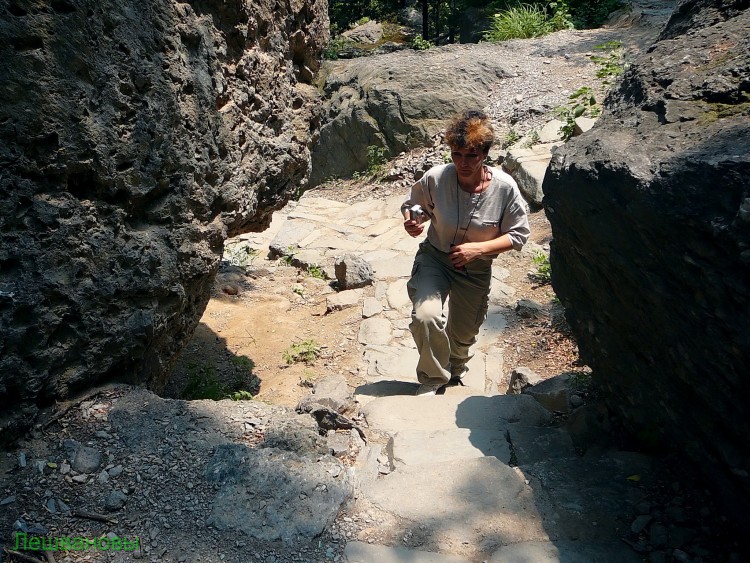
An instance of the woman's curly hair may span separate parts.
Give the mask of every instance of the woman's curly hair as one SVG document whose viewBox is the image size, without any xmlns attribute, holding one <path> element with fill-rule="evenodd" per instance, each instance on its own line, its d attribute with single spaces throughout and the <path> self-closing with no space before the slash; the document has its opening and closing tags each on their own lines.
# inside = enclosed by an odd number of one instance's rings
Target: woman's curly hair
<svg viewBox="0 0 750 563">
<path fill-rule="evenodd" d="M 488 151 L 494 139 L 494 131 L 490 123 L 488 116 L 483 112 L 476 110 L 468 110 L 454 117 L 449 124 L 445 133 L 445 141 L 451 148 L 475 149 L 484 152 Z"/>
</svg>

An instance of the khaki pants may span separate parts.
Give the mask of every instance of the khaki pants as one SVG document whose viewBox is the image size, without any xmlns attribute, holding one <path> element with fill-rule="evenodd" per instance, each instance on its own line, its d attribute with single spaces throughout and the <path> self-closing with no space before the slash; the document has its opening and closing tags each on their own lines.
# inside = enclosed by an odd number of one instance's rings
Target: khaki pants
<svg viewBox="0 0 750 563">
<path fill-rule="evenodd" d="M 471 359 L 470 347 L 474 344 L 481 325 L 486 318 L 492 273 L 490 260 L 476 260 L 468 264 L 465 272 L 454 268 L 447 254 L 438 251 L 425 239 L 417 252 L 407 290 L 413 305 L 410 328 L 419 353 L 419 359 L 416 371 L 419 383 L 436 384 L 445 384 L 450 381 L 451 371 L 456 372 Z M 443 315 L 443 306 L 448 297 L 448 319 Z"/>
</svg>

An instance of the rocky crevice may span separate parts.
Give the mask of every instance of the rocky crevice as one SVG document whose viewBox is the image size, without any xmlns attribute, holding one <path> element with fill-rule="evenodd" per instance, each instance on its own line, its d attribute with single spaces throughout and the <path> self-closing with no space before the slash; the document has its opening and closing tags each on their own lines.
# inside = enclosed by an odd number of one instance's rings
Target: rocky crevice
<svg viewBox="0 0 750 563">
<path fill-rule="evenodd" d="M 750 64 L 747 33 L 750 12 L 741 5 L 698 1 L 681 4 L 657 42 L 634 64 L 608 98 L 603 116 L 589 134 L 573 140 L 555 154 L 544 182 L 544 205 L 554 233 L 551 255 L 553 285 L 565 308 L 578 340 L 582 359 L 592 367 L 611 408 L 646 445 L 676 444 L 724 490 L 727 506 L 742 510 L 750 501 L 750 482 L 744 470 L 750 446 L 742 431 L 748 419 L 737 397 L 746 393 L 747 326 L 750 231 L 747 212 L 750 133 L 748 126 L 750 91 L 747 80 Z"/>
<path fill-rule="evenodd" d="M 106 380 L 146 382 L 160 389 L 173 358 L 189 337 L 204 310 L 226 236 L 267 227 L 272 211 L 281 207 L 309 177 L 309 147 L 317 137 L 318 107 L 310 82 L 327 35 L 327 16 L 323 2 L 276 5 L 265 2 L 97 2 L 73 0 L 58 3 L 14 2 L 1 8 L 0 35 L 2 40 L 0 110 L 0 196 L 5 204 L 0 214 L 0 401 L 15 405 L 0 417 L 4 442 L 29 425 L 38 407 Z"/>
</svg>

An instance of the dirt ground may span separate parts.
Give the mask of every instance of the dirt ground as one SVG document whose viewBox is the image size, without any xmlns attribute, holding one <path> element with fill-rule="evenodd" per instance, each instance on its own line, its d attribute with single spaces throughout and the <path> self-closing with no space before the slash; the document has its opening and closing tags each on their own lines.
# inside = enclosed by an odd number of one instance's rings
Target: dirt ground
<svg viewBox="0 0 750 563">
<path fill-rule="evenodd" d="M 330 280 L 317 279 L 279 259 L 271 260 L 259 255 L 247 269 L 248 274 L 225 272 L 218 276 L 211 299 L 192 339 L 183 351 L 174 369 L 165 395 L 176 398 L 218 398 L 240 389 L 248 391 L 258 399 L 293 408 L 316 379 L 335 373 L 344 374 L 352 387 L 366 382 L 357 372 L 364 347 L 356 341 L 362 311 L 358 306 L 326 314 L 326 297 L 335 291 Z M 504 282 L 517 290 L 514 299 L 531 299 L 545 306 L 550 315 L 540 319 L 523 318 L 511 313 L 507 333 L 502 342 L 507 377 L 514 367 L 527 366 L 545 379 L 566 371 L 579 370 L 577 348 L 565 321 L 562 308 L 549 284 L 541 284 L 533 276 L 537 269 L 529 254 L 513 252 L 499 258 L 511 274 Z M 324 186 L 311 195 L 352 203 L 370 198 L 387 197 L 400 189 L 389 182 L 373 184 L 359 181 L 337 182 L 335 186 Z M 542 209 L 530 213 L 532 232 L 530 242 L 548 251 L 552 231 Z M 285 356 L 293 346 L 310 340 L 320 345 L 321 356 L 310 363 L 301 362 L 287 363 Z M 375 291 L 370 286 L 365 293 Z"/>
</svg>

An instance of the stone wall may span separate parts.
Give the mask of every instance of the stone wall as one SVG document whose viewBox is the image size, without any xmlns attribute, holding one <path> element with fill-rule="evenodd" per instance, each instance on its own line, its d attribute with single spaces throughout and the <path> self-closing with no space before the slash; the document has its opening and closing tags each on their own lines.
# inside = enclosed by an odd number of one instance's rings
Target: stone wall
<svg viewBox="0 0 750 563">
<path fill-rule="evenodd" d="M 750 508 L 750 449 L 748 397 L 750 389 L 750 109 L 750 14 L 747 2 L 682 1 L 658 41 L 630 69 L 605 102 L 605 112 L 593 130 L 571 141 L 554 156 L 543 185 L 545 210 L 552 225 L 554 240 L 551 250 L 552 282 L 577 336 L 582 357 L 591 366 L 609 405 L 644 444 L 683 451 L 707 475 L 706 486 L 717 486 L 739 513 Z"/>
<path fill-rule="evenodd" d="M 0 331 L 0 435 L 4 443 L 31 424 L 39 406 L 107 380 L 148 382 L 156 389 L 163 385 L 171 362 L 193 331 L 205 307 L 226 236 L 261 229 L 296 190 L 305 187 L 309 173 L 309 148 L 317 136 L 319 103 L 311 83 L 328 36 L 327 6 L 324 1 L 216 0 L 51 0 L 0 0 Z"/>
</svg>

